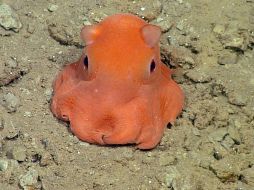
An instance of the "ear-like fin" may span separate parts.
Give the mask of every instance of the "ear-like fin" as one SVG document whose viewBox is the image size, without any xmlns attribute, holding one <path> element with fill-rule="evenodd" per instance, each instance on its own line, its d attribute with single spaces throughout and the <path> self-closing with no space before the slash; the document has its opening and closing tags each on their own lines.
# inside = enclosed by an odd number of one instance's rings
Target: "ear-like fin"
<svg viewBox="0 0 254 190">
<path fill-rule="evenodd" d="M 148 25 L 143 26 L 141 30 L 142 36 L 145 42 L 149 47 L 153 48 L 159 41 L 161 35 L 161 31 L 160 27 L 150 24 L 146 24 Z"/>
<path fill-rule="evenodd" d="M 86 43 L 86 45 L 92 44 L 95 40 L 99 33 L 99 30 L 98 25 L 86 25 L 88 26 L 84 26 L 81 31 L 80 35 L 82 40 Z"/>
</svg>

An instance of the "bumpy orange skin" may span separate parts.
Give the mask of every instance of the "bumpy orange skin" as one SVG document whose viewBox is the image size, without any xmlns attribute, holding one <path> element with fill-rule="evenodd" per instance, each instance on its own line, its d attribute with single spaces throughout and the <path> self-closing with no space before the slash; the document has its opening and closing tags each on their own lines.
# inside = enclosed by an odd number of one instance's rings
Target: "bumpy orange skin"
<svg viewBox="0 0 254 190">
<path fill-rule="evenodd" d="M 81 35 L 88 45 L 84 49 L 84 53 L 78 61 L 67 66 L 59 73 L 54 83 L 54 95 L 52 99 L 51 108 L 54 115 L 58 118 L 66 121 L 70 121 L 70 126 L 73 133 L 80 139 L 84 141 L 103 145 L 108 144 L 136 144 L 139 149 L 150 149 L 155 147 L 160 141 L 167 123 L 173 122 L 181 111 L 183 106 L 184 97 L 181 89 L 171 78 L 171 71 L 160 60 L 160 54 L 158 42 L 152 47 L 148 46 L 141 33 L 141 28 L 148 24 L 143 20 L 130 14 L 117 14 L 107 18 L 97 25 L 92 32 L 87 29 Z M 151 73 L 150 66 L 153 59 L 155 63 L 155 70 Z M 84 67 L 84 58 L 88 56 L 88 67 Z"/>
</svg>

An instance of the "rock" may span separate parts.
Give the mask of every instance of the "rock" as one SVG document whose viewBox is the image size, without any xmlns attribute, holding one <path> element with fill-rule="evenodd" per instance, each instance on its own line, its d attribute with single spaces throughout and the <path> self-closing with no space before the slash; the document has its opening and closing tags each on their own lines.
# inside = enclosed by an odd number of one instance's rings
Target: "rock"
<svg viewBox="0 0 254 190">
<path fill-rule="evenodd" d="M 22 188 L 27 190 L 32 189 L 36 189 L 37 184 L 38 182 L 38 178 L 39 176 L 37 171 L 31 168 L 29 168 L 29 170 L 25 175 L 21 175 L 19 179 L 19 183 Z"/>
<path fill-rule="evenodd" d="M 235 143 L 239 145 L 241 143 L 241 139 L 238 129 L 233 125 L 229 125 L 228 127 L 228 131 L 229 135 L 234 141 Z"/>
<path fill-rule="evenodd" d="M 242 91 L 230 91 L 232 92 L 228 92 L 228 100 L 230 104 L 240 106 L 246 106 L 248 98 Z"/>
<path fill-rule="evenodd" d="M 32 117 L 32 113 L 28 111 L 25 111 L 24 116 L 25 117 Z"/>
<path fill-rule="evenodd" d="M 158 18 L 152 22 L 150 23 L 153 24 L 157 25 L 161 27 L 162 33 L 166 33 L 167 32 L 172 28 L 173 24 L 173 22 L 171 22 L 167 19 L 164 19 L 159 17 L 160 18 Z"/>
<path fill-rule="evenodd" d="M 210 170 L 213 171 L 216 176 L 223 182 L 233 182 L 237 181 L 241 173 L 241 170 L 248 168 L 249 165 L 253 163 L 253 155 L 241 154 L 237 154 L 239 155 L 231 155 L 224 158 L 220 160 L 213 162 L 210 166 Z"/>
<path fill-rule="evenodd" d="M 6 159 L 2 159 L 1 157 L 0 162 L 0 171 L 4 172 L 5 171 L 7 170 L 8 166 L 8 160 Z"/>
<path fill-rule="evenodd" d="M 250 167 L 252 168 L 248 168 L 242 171 L 241 174 L 241 181 L 242 181 L 247 184 L 253 187 L 254 187 L 254 166 Z"/>
<path fill-rule="evenodd" d="M 210 77 L 208 73 L 202 72 L 202 71 L 198 69 L 194 69 L 189 71 L 184 75 L 189 79 L 193 81 L 193 82 L 200 83 L 210 82 L 212 78 Z"/>
<path fill-rule="evenodd" d="M 26 148 L 23 146 L 14 146 L 13 149 L 8 152 L 7 151 L 7 156 L 11 159 L 13 159 L 21 162 L 25 161 L 26 157 Z"/>
<path fill-rule="evenodd" d="M 247 49 L 247 45 L 244 40 L 244 38 L 240 36 L 234 36 L 236 37 L 228 38 L 226 42 L 224 42 L 224 44 L 225 48 L 229 48 L 239 50 L 245 51 Z"/>
<path fill-rule="evenodd" d="M 5 66 L 9 69 L 14 69 L 18 67 L 18 63 L 16 58 L 14 57 L 10 57 L 12 58 L 7 60 L 9 61 L 6 61 Z"/>
<path fill-rule="evenodd" d="M 48 26 L 49 35 L 55 40 L 61 44 L 64 45 L 73 45 L 80 48 L 81 47 L 83 47 L 82 42 L 81 42 L 79 33 L 80 29 L 77 29 L 77 25 L 76 27 L 77 31 L 74 31 L 75 28 L 73 27 L 69 27 L 73 25 L 73 23 L 67 24 L 62 24 L 55 22 L 51 22 Z"/>
<path fill-rule="evenodd" d="M 29 65 L 26 63 L 20 62 L 19 65 L 15 57 L 11 57 L 11 59 L 8 59 L 4 64 L 0 64 L 0 87 L 3 86 L 7 85 L 19 78 L 23 76 L 29 72 Z"/>
<path fill-rule="evenodd" d="M 226 53 L 228 54 L 223 55 L 218 58 L 218 64 L 223 65 L 232 64 L 236 64 L 238 60 L 238 56 L 236 54 L 230 53 Z"/>
<path fill-rule="evenodd" d="M 168 189 L 180 190 L 181 189 L 187 190 L 208 189 L 218 189 L 219 181 L 215 178 L 211 176 L 210 172 L 207 171 L 207 170 L 200 167 L 195 167 L 191 166 L 188 161 L 188 163 L 184 163 L 174 166 L 167 167 L 167 173 L 164 178 L 163 182 L 167 188 Z"/>
<path fill-rule="evenodd" d="M 83 25 L 87 26 L 88 25 L 92 25 L 92 24 L 89 19 L 89 18 L 84 16 L 82 20 L 83 21 Z"/>
<path fill-rule="evenodd" d="M 231 32 L 227 32 L 221 36 L 220 37 L 220 42 L 223 44 L 224 48 L 229 49 L 235 50 L 238 51 L 245 51 L 247 48 L 248 43 L 246 39 L 242 36 L 237 33 L 233 32 L 229 31 Z"/>
<path fill-rule="evenodd" d="M 35 31 L 35 26 L 33 24 L 29 23 L 27 27 L 27 31 L 29 34 L 33 34 Z"/>
<path fill-rule="evenodd" d="M 162 154 L 159 156 L 159 160 L 158 161 L 160 166 L 166 166 L 170 165 L 176 161 L 176 160 L 175 156 L 168 154 Z"/>
<path fill-rule="evenodd" d="M 213 32 L 218 35 L 222 35 L 225 31 L 225 26 L 220 24 L 216 24 L 213 29 Z"/>
<path fill-rule="evenodd" d="M 175 166 L 171 166 L 173 167 L 170 167 L 170 173 L 167 173 L 165 177 L 165 183 L 167 187 L 171 187 L 175 185 L 173 184 L 176 182 L 173 182 L 181 176 L 181 175 L 180 173 Z"/>
<path fill-rule="evenodd" d="M 40 166 L 45 166 L 49 165 L 52 161 L 52 157 L 50 153 L 49 152 L 45 152 L 41 155 Z"/>
<path fill-rule="evenodd" d="M 11 119 L 5 119 L 5 125 L 6 135 L 5 135 L 7 140 L 12 140 L 18 137 L 20 132 L 21 131 L 17 130 L 17 126 L 16 122 L 15 122 Z"/>
<path fill-rule="evenodd" d="M 44 95 L 45 93 L 46 101 L 49 102 L 50 102 L 52 96 L 53 90 L 52 88 L 48 88 L 46 89 Z"/>
<path fill-rule="evenodd" d="M 177 49 L 173 49 L 171 53 L 170 51 L 169 53 L 168 48 L 162 48 L 162 54 L 163 52 L 165 56 L 174 63 L 176 63 L 172 65 L 175 66 L 180 66 L 185 69 L 189 69 L 195 67 L 196 64 L 194 58 L 193 60 L 192 54 L 187 51 L 186 50 L 185 48 Z"/>
<path fill-rule="evenodd" d="M 227 149 L 228 150 L 230 150 L 233 146 L 235 144 L 233 140 L 232 141 L 232 137 L 231 139 L 229 135 L 227 135 L 223 141 L 222 140 L 221 145 Z"/>
<path fill-rule="evenodd" d="M 5 108 L 7 109 L 9 113 L 14 112 L 16 111 L 18 106 L 19 106 L 20 102 L 19 98 L 13 94 L 12 93 L 8 93 L 4 95 L 3 98 L 3 103 L 2 103 Z"/>
<path fill-rule="evenodd" d="M 220 128 L 216 130 L 210 134 L 209 135 L 210 138 L 218 142 L 222 142 L 226 135 L 228 135 L 228 132 L 226 128 Z"/>
<path fill-rule="evenodd" d="M 0 131 L 4 129 L 4 120 L 0 115 Z"/>
<path fill-rule="evenodd" d="M 22 25 L 18 16 L 9 5 L 0 2 L 0 26 L 7 30 L 12 30 L 16 32 L 20 32 L 19 31 L 22 27 Z"/>
<path fill-rule="evenodd" d="M 216 160 L 219 160 L 226 157 L 229 153 L 221 144 L 222 143 L 216 143 L 218 142 L 214 143 L 214 146 L 213 155 Z"/>
<path fill-rule="evenodd" d="M 53 12 L 57 10 L 58 9 L 58 5 L 52 4 L 51 3 L 48 7 L 48 11 L 51 12 Z"/>
<path fill-rule="evenodd" d="M 183 22 L 184 21 L 181 21 L 177 23 L 176 28 L 181 31 L 184 29 Z"/>
</svg>

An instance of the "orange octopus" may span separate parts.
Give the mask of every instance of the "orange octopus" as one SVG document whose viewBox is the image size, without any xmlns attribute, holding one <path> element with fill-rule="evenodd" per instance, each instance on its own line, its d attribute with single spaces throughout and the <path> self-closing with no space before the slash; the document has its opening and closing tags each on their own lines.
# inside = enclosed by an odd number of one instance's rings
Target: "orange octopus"
<svg viewBox="0 0 254 190">
<path fill-rule="evenodd" d="M 160 142 L 165 128 L 168 123 L 174 121 L 183 108 L 184 97 L 181 89 L 171 78 L 172 71 L 161 62 L 160 55 L 159 42 L 161 31 L 159 27 L 145 22 L 144 20 L 136 16 L 129 14 L 118 14 L 108 17 L 98 24 L 88 26 L 84 26 L 81 32 L 81 38 L 86 44 L 81 58 L 77 61 L 66 66 L 58 75 L 53 85 L 54 93 L 51 105 L 51 110 L 56 117 L 62 120 L 70 122 L 70 129 L 79 139 L 88 142 L 102 145 L 115 144 L 135 144 L 140 149 L 152 149 Z"/>
</svg>

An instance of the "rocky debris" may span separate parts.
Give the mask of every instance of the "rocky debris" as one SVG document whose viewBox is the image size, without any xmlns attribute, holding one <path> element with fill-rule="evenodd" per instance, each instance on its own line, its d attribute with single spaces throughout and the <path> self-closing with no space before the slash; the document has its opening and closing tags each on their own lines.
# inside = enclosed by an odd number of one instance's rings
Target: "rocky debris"
<svg viewBox="0 0 254 190">
<path fill-rule="evenodd" d="M 158 17 L 158 18 L 154 20 L 151 22 L 150 23 L 161 27 L 162 33 L 165 33 L 169 31 L 173 26 L 173 22 L 170 22 L 167 17 L 166 19 L 164 18 Z"/>
<path fill-rule="evenodd" d="M 11 93 L 8 93 L 4 95 L 1 103 L 7 110 L 9 113 L 14 112 L 15 112 L 20 105 L 20 101 L 18 97 Z"/>
<path fill-rule="evenodd" d="M 51 3 L 48 7 L 48 11 L 51 12 L 53 12 L 57 10 L 58 9 L 58 5 L 52 4 Z"/>
<path fill-rule="evenodd" d="M 247 105 L 248 97 L 244 94 L 241 92 L 234 90 L 230 91 L 228 93 L 228 100 L 230 104 L 240 106 L 245 106 Z"/>
<path fill-rule="evenodd" d="M 224 139 L 227 134 L 228 136 L 228 132 L 226 128 L 220 128 L 212 132 L 209 136 L 212 140 L 214 140 L 218 142 L 222 142 Z"/>
<path fill-rule="evenodd" d="M 189 106 L 188 104 L 189 108 L 187 111 L 183 116 L 183 117 L 187 118 L 192 121 L 195 127 L 201 130 L 206 128 L 210 126 L 214 120 L 214 118 L 217 112 L 217 109 L 215 105 L 214 107 L 214 102 L 206 99 L 207 100 L 201 101 L 198 102 L 200 103 L 196 103 L 192 102 Z"/>
<path fill-rule="evenodd" d="M 238 144 L 238 146 L 241 142 L 241 138 L 239 132 L 239 131 L 236 127 L 235 125 L 231 124 L 228 126 L 228 131 L 229 135 L 232 139 L 233 141 L 234 139 L 235 144 Z"/>
<path fill-rule="evenodd" d="M 165 56 L 169 58 L 169 60 L 172 60 L 173 66 L 180 66 L 184 69 L 188 69 L 192 68 L 196 66 L 196 63 L 192 54 L 189 53 L 189 52 L 182 48 L 176 49 L 171 50 L 173 51 L 169 51 L 170 49 L 162 47 L 162 52 Z"/>
<path fill-rule="evenodd" d="M 176 157 L 173 155 L 165 153 L 166 154 L 160 154 L 159 157 L 158 161 L 160 166 L 166 166 L 171 165 L 176 162 Z"/>
<path fill-rule="evenodd" d="M 35 189 L 39 189 L 38 186 L 38 179 L 39 175 L 37 171 L 35 169 L 29 168 L 29 171 L 25 174 L 20 176 L 20 180 L 19 183 L 21 187 L 25 190 Z"/>
<path fill-rule="evenodd" d="M 198 68 L 195 68 L 191 70 L 186 73 L 185 76 L 192 81 L 198 83 L 203 83 L 210 82 L 212 79 L 207 72 L 203 72 L 202 70 Z"/>
<path fill-rule="evenodd" d="M 7 152 L 7 157 L 11 159 L 17 160 L 17 161 L 21 162 L 25 161 L 26 157 L 26 149 L 25 147 L 20 145 L 21 146 L 14 146 L 11 150 Z"/>
<path fill-rule="evenodd" d="M 82 41 L 81 43 L 79 32 L 80 34 L 80 28 L 82 27 L 76 27 L 78 26 L 70 27 L 74 24 L 73 23 L 67 24 L 61 24 L 56 22 L 52 22 L 48 24 L 48 28 L 49 34 L 52 38 L 58 42 L 63 45 L 71 45 L 76 46 L 80 48 L 84 47 L 83 46 Z"/>
<path fill-rule="evenodd" d="M 238 50 L 243 51 L 245 51 L 247 48 L 247 43 L 244 38 L 245 37 L 243 37 L 239 35 L 225 35 L 225 37 L 224 35 L 222 39 L 221 37 L 221 41 L 225 48 Z"/>
<path fill-rule="evenodd" d="M 84 16 L 82 20 L 83 22 L 84 27 L 85 26 L 92 25 L 92 23 L 91 23 L 89 18 L 85 16 Z"/>
<path fill-rule="evenodd" d="M 166 188 L 178 190 L 176 189 L 186 189 L 190 190 L 201 189 L 218 189 L 218 184 L 219 184 L 217 179 L 212 177 L 210 173 L 206 170 L 201 168 L 195 168 L 187 163 L 183 163 L 175 166 L 171 166 L 167 168 L 167 172 L 164 178 L 164 183 Z"/>
<path fill-rule="evenodd" d="M 239 133 L 232 125 L 228 125 L 230 126 L 226 128 L 224 127 L 220 128 L 212 132 L 209 136 L 211 142 L 216 141 L 220 143 L 222 147 L 223 147 L 227 150 L 229 150 L 236 144 L 238 144 L 239 145 L 241 141 Z M 219 149 L 215 150 L 215 154 L 220 153 L 222 149 L 220 148 L 219 147 L 220 151 L 218 150 Z"/>
<path fill-rule="evenodd" d="M 53 90 L 52 88 L 47 88 L 44 93 L 46 98 L 46 101 L 49 102 L 50 102 L 52 96 Z"/>
<path fill-rule="evenodd" d="M 3 131 L 3 133 L 7 140 L 12 140 L 18 137 L 20 133 L 20 131 L 16 128 L 19 126 L 16 122 L 9 118 L 7 119 L 6 117 L 5 122 L 5 127 Z"/>
<path fill-rule="evenodd" d="M 210 170 L 213 171 L 216 176 L 223 182 L 236 182 L 241 174 L 241 171 L 247 168 L 248 168 L 248 166 L 253 164 L 254 160 L 253 161 L 254 155 L 240 154 L 237 155 L 230 155 L 224 158 L 213 162 L 210 166 Z"/>
<path fill-rule="evenodd" d="M 233 146 L 235 143 L 232 138 L 228 135 L 227 136 L 226 135 L 224 139 L 221 143 L 221 145 L 227 149 L 228 150 L 230 150 Z"/>
<path fill-rule="evenodd" d="M 5 60 L 5 64 L 0 64 L 0 87 L 3 86 L 5 86 L 20 78 L 24 75 L 28 73 L 29 71 L 29 65 L 28 67 L 27 63 L 18 63 L 17 59 L 14 57 L 12 57 L 6 61 Z"/>
<path fill-rule="evenodd" d="M 46 166 L 50 165 L 50 164 L 53 160 L 53 159 L 50 153 L 49 152 L 45 152 L 43 153 L 42 153 L 40 161 L 40 166 L 44 166 L 42 167 Z"/>
<path fill-rule="evenodd" d="M 215 24 L 214 29 L 213 27 L 213 32 L 218 35 L 222 35 L 225 31 L 226 29 L 224 25 L 220 24 Z"/>
<path fill-rule="evenodd" d="M 18 16 L 8 4 L 2 3 L 0 1 L 0 26 L 7 30 L 13 30 L 15 32 L 19 32 L 19 31 L 22 27 L 22 25 Z"/>
<path fill-rule="evenodd" d="M 212 156 L 208 155 L 205 153 L 201 151 L 197 151 L 199 152 L 191 152 L 188 154 L 188 158 L 190 158 L 193 164 L 193 165 L 198 166 L 203 168 L 208 169 L 210 165 L 214 159 Z"/>
<path fill-rule="evenodd" d="M 3 172 L 7 170 L 8 166 L 8 161 L 9 160 L 5 159 L 0 158 L 0 173 L 2 171 Z"/>
<path fill-rule="evenodd" d="M 213 156 L 216 160 L 220 160 L 220 159 L 224 158 L 229 155 L 229 151 L 225 148 L 224 148 L 220 142 L 213 142 L 213 153 L 212 151 Z"/>
<path fill-rule="evenodd" d="M 241 181 L 242 181 L 247 184 L 253 187 L 254 187 L 254 166 L 251 167 L 246 169 L 242 171 L 241 172 Z"/>
<path fill-rule="evenodd" d="M 4 123 L 5 125 L 3 117 L 0 116 L 0 130 L 1 132 L 4 128 Z"/>
<path fill-rule="evenodd" d="M 236 64 L 238 60 L 238 56 L 236 54 L 232 53 L 226 53 L 226 54 L 219 56 L 218 60 L 218 64 L 222 65 L 235 64 Z"/>
</svg>

